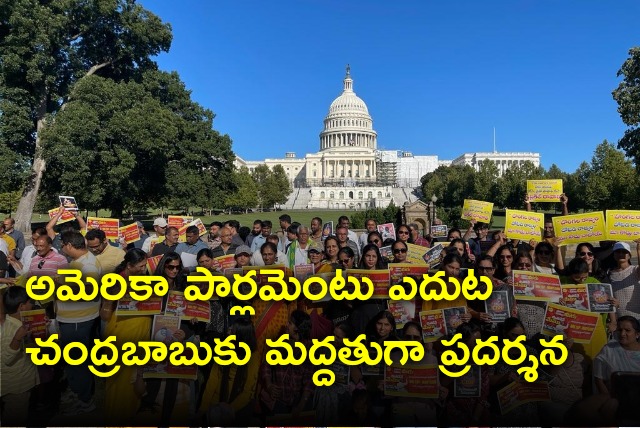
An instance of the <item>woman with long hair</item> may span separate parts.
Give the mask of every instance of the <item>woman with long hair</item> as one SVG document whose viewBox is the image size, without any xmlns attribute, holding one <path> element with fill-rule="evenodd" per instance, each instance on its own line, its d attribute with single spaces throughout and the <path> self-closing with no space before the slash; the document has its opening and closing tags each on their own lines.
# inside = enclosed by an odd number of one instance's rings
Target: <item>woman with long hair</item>
<svg viewBox="0 0 640 428">
<path fill-rule="evenodd" d="M 575 258 L 583 259 L 587 263 L 589 276 L 595 278 L 599 281 L 604 281 L 606 278 L 606 272 L 602 268 L 599 260 L 595 256 L 595 247 L 590 243 L 581 243 L 576 246 Z M 556 270 L 562 274 L 565 268 L 565 262 L 561 251 L 556 251 Z"/>
<path fill-rule="evenodd" d="M 595 359 L 593 371 L 596 384 L 599 393 L 611 395 L 611 375 L 616 372 L 627 372 L 640 373 L 640 323 L 635 317 L 629 316 L 622 316 L 617 321 L 617 339 L 605 345 Z"/>
<path fill-rule="evenodd" d="M 363 248 L 361 260 L 358 265 L 359 269 L 373 270 L 386 268 L 386 264 L 381 256 L 379 249 L 376 245 L 372 244 L 368 244 Z"/>
<path fill-rule="evenodd" d="M 353 269 L 355 266 L 355 254 L 350 247 L 344 247 L 339 250 L 338 255 L 338 263 L 337 268 L 344 269 L 342 270 L 349 269 Z"/>
<path fill-rule="evenodd" d="M 407 261 L 408 249 L 406 242 L 398 240 L 397 239 L 392 246 L 393 259 L 392 263 L 411 263 Z"/>
<path fill-rule="evenodd" d="M 260 368 L 260 378 L 262 389 L 260 396 L 260 400 L 263 410 L 267 414 L 291 413 L 295 417 L 310 405 L 309 401 L 315 389 L 312 380 L 314 368 L 306 359 L 303 364 L 296 366 L 291 365 L 283 366 L 271 365 L 264 361 Z M 312 325 L 310 316 L 305 311 L 295 310 L 291 313 L 287 329 L 287 333 L 292 347 L 296 343 L 309 344 L 311 340 L 311 333 Z M 300 352 L 296 346 L 294 353 Z"/>
<path fill-rule="evenodd" d="M 232 324 L 229 329 L 229 335 L 235 335 L 236 349 L 240 359 L 244 358 L 244 350 L 237 345 L 244 342 L 249 348 L 252 356 L 247 364 L 239 366 L 235 364 L 227 365 L 213 364 L 202 398 L 200 406 L 200 414 L 206 415 L 209 426 L 214 423 L 225 426 L 250 425 L 248 419 L 252 413 L 253 409 L 249 407 L 252 403 L 252 399 L 256 388 L 261 360 L 254 352 L 256 348 L 256 335 L 254 327 L 249 318 L 239 317 Z"/>
<path fill-rule="evenodd" d="M 105 392 L 105 417 L 112 423 L 128 423 L 140 406 L 140 398 L 130 380 L 136 377 L 138 368 L 134 366 L 128 366 L 122 365 L 120 371 L 106 379 Z M 120 349 L 127 342 L 137 343 L 149 339 L 152 322 L 152 317 L 147 315 L 135 316 L 120 316 L 115 313 L 118 301 L 103 300 L 100 312 L 101 319 L 106 322 L 105 337 L 116 336 L 115 346 Z M 143 251 L 135 248 L 127 251 L 122 262 L 117 267 L 114 272 L 125 278 L 136 275 L 143 275 L 146 271 L 147 254 Z"/>
<path fill-rule="evenodd" d="M 459 255 L 462 260 L 461 268 L 468 268 L 473 267 L 475 256 L 471 253 L 468 252 L 468 247 L 464 240 L 456 238 L 452 240 L 446 248 L 446 252 L 455 252 Z"/>
<path fill-rule="evenodd" d="M 367 239 L 367 244 L 374 244 L 379 248 L 381 248 L 383 244 L 383 240 L 381 234 L 377 231 L 373 231 L 368 234 Z"/>
<path fill-rule="evenodd" d="M 516 255 L 512 248 L 508 245 L 504 244 L 498 248 L 494 257 L 494 261 L 496 265 L 496 270 L 494 274 L 495 278 L 502 281 L 506 281 L 511 278 L 512 270 L 518 268 L 514 268 L 513 266 Z"/>
</svg>

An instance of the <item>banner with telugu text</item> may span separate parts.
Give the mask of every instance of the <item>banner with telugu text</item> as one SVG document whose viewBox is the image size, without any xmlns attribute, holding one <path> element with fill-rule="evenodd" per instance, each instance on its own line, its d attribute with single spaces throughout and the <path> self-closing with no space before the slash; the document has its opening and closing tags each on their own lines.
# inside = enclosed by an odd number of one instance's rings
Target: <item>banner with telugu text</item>
<svg viewBox="0 0 640 428">
<path fill-rule="evenodd" d="M 605 240 L 607 235 L 605 225 L 604 214 L 602 211 L 554 217 L 552 220 L 556 237 L 560 245 L 574 244 L 582 242 L 591 242 Z"/>
<path fill-rule="evenodd" d="M 527 192 L 530 202 L 559 202 L 561 194 L 563 193 L 563 179 L 550 179 L 548 180 L 527 180 Z"/>
<path fill-rule="evenodd" d="M 438 375 L 438 366 L 434 364 L 412 365 L 406 365 L 395 364 L 385 367 L 384 376 L 384 394 L 387 396 L 406 397 L 437 398 L 439 394 Z"/>
<path fill-rule="evenodd" d="M 618 241 L 630 241 L 640 238 L 640 211 L 636 210 L 606 210 L 606 223 L 607 239 Z"/>
<path fill-rule="evenodd" d="M 580 310 L 559 305 L 552 303 L 548 303 L 542 330 L 542 334 L 552 336 L 566 334 L 568 337 L 573 338 L 576 343 L 590 343 L 593 334 L 598 325 L 599 314 Z"/>
<path fill-rule="evenodd" d="M 461 218 L 468 220 L 474 220 L 479 222 L 490 223 L 492 215 L 493 207 L 493 203 L 484 201 L 473 200 L 469 199 L 465 199 L 462 210 L 462 214 Z"/>
<path fill-rule="evenodd" d="M 126 244 L 129 244 L 140 240 L 140 232 L 137 223 L 132 223 L 132 224 L 125 226 L 120 227 L 119 230 L 120 235 L 123 237 Z"/>
<path fill-rule="evenodd" d="M 505 233 L 508 238 L 523 240 L 527 242 L 532 239 L 539 241 L 541 238 L 544 225 L 544 213 L 540 213 L 518 210 L 506 209 L 505 228 Z"/>
<path fill-rule="evenodd" d="M 72 221 L 75 219 L 74 214 L 74 212 L 65 210 L 60 217 L 57 222 L 56 225 L 62 224 L 67 222 Z M 49 210 L 48 211 L 49 219 L 52 219 L 58 213 L 59 209 L 60 208 L 54 208 Z"/>
</svg>

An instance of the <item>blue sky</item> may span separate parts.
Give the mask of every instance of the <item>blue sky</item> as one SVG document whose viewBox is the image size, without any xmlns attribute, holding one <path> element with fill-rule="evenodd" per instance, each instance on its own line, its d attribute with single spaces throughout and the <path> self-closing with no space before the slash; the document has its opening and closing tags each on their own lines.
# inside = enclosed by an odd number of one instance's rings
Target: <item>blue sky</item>
<svg viewBox="0 0 640 428">
<path fill-rule="evenodd" d="M 298 157 L 319 151 L 319 135 L 331 101 L 341 93 L 346 63 L 350 63 L 355 92 L 367 103 L 378 137 L 378 148 L 408 150 L 420 155 L 436 155 L 441 159 L 451 159 L 465 152 L 492 150 L 494 126 L 498 151 L 538 151 L 545 168 L 555 163 L 565 171 L 573 172 L 582 160 L 590 161 L 595 146 L 606 139 L 617 144 L 625 129 L 611 94 L 621 80 L 615 76 L 632 46 L 640 45 L 637 18 L 640 14 L 639 0 L 594 1 L 590 0 L 502 0 L 498 1 L 370 0 L 195 1 L 144 0 L 143 5 L 172 25 L 174 39 L 170 53 L 157 57 L 161 69 L 178 71 L 196 101 L 215 112 L 214 128 L 232 138 L 235 153 L 250 161 L 284 156 L 285 151 L 295 151 Z"/>
</svg>

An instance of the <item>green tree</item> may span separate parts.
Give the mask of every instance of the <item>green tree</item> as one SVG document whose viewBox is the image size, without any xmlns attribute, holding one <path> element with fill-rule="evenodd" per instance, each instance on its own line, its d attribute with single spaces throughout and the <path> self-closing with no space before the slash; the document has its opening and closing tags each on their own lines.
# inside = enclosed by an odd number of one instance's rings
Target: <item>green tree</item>
<svg viewBox="0 0 640 428">
<path fill-rule="evenodd" d="M 586 194 L 586 184 L 591 169 L 589 164 L 583 160 L 575 172 L 568 174 L 566 180 L 563 185 L 564 191 L 569 198 L 569 205 L 570 210 L 575 211 L 586 209 L 586 202 L 585 198 Z"/>
<path fill-rule="evenodd" d="M 630 160 L 626 159 L 624 153 L 605 140 L 595 149 L 590 168 L 586 177 L 585 188 L 585 204 L 587 209 L 595 210 L 614 209 L 623 209 L 634 208 L 638 189 L 638 178 Z"/>
<path fill-rule="evenodd" d="M 634 160 L 637 171 L 640 171 L 640 47 L 632 47 L 629 52 L 629 57 L 625 61 L 617 74 L 618 77 L 622 76 L 623 80 L 613 92 L 613 98 L 618 104 L 618 111 L 623 122 L 629 127 L 625 132 L 624 136 L 618 141 L 618 147 L 625 151 L 626 155 Z"/>
<path fill-rule="evenodd" d="M 422 192 L 424 201 L 429 202 L 432 195 L 435 195 L 438 199 L 438 204 L 447 207 L 462 206 L 465 199 L 473 198 L 474 192 L 474 183 L 476 175 L 476 171 L 469 165 L 463 166 L 442 166 L 422 177 Z"/>
<path fill-rule="evenodd" d="M 255 207 L 258 203 L 258 187 L 247 167 L 243 167 L 238 171 L 234 172 L 234 181 L 237 187 L 236 191 L 229 195 L 226 200 L 225 204 L 227 208 L 240 208 L 248 212 L 248 209 Z"/>
<path fill-rule="evenodd" d="M 252 176 L 256 183 L 258 191 L 258 204 L 263 210 L 265 207 L 269 207 L 269 195 L 268 195 L 270 184 L 271 171 L 266 164 L 262 164 L 253 169 Z"/>
<path fill-rule="evenodd" d="M 498 181 L 495 202 L 499 207 L 522 209 L 527 191 L 526 181 L 530 179 L 543 179 L 545 171 L 542 167 L 537 167 L 530 161 L 526 161 L 521 165 L 513 165 L 507 169 Z"/>
<path fill-rule="evenodd" d="M 479 163 L 479 170 L 475 173 L 473 198 L 478 200 L 489 201 L 493 201 L 497 190 L 497 184 L 499 173 L 497 165 L 492 160 L 486 159 Z"/>
<path fill-rule="evenodd" d="M 169 49 L 172 37 L 170 27 L 153 14 L 131 0 L 98 0 L 87 2 L 64 0 L 15 0 L 2 2 L 0 13 L 0 129 L 1 149 L 10 149 L 20 156 L 19 163 L 27 159 L 31 168 L 16 215 L 18 229 L 28 231 L 30 220 L 47 163 L 43 148 L 42 133 L 73 98 L 76 83 L 94 75 L 119 81 L 127 81 L 138 76 L 141 71 L 153 69 L 157 66 L 150 58 Z"/>
<path fill-rule="evenodd" d="M 270 199 L 269 206 L 273 206 L 277 204 L 285 204 L 292 191 L 291 185 L 284 169 L 281 165 L 276 165 L 271 172 L 271 176 L 269 182 L 270 191 L 269 192 Z"/>
<path fill-rule="evenodd" d="M 76 196 L 85 208 L 95 210 L 102 208 L 110 208 L 114 217 L 121 217 L 125 208 L 135 205 L 171 207 L 187 213 L 191 207 L 213 207 L 210 199 L 213 189 L 229 191 L 228 182 L 217 178 L 231 175 L 233 159 L 230 138 L 220 135 L 212 129 L 213 113 L 191 100 L 190 95 L 176 73 L 167 73 L 153 70 L 141 74 L 140 81 L 119 82 L 98 76 L 90 76 L 78 82 L 74 90 L 74 98 L 67 103 L 65 109 L 57 114 L 55 122 L 42 131 L 44 153 L 50 164 L 45 174 L 43 190 L 52 199 L 59 194 L 68 192 Z"/>
</svg>

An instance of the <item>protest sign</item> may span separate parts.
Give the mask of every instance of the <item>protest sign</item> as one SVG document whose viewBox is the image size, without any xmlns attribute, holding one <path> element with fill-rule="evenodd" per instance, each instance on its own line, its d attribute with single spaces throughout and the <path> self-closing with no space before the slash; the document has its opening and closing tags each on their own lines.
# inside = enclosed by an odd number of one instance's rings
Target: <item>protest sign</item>
<svg viewBox="0 0 640 428">
<path fill-rule="evenodd" d="M 450 335 L 455 333 L 456 328 L 463 323 L 462 319 L 462 315 L 466 314 L 466 307 L 455 307 L 451 308 L 447 308 L 442 310 L 445 323 L 445 328 L 446 334 Z"/>
<path fill-rule="evenodd" d="M 197 365 L 184 365 L 176 366 L 171 363 L 169 358 L 163 362 L 149 364 L 143 367 L 143 379 L 188 379 L 193 380 L 197 379 Z M 180 329 L 181 317 L 157 315 L 155 314 L 152 326 L 151 340 L 164 343 L 168 346 L 175 341 L 175 333 Z M 192 355 L 192 351 L 188 349 L 182 354 L 186 356 Z"/>
<path fill-rule="evenodd" d="M 71 221 L 75 220 L 74 212 L 65 210 L 60 217 L 57 222 L 56 225 L 62 224 Z M 49 219 L 50 219 L 54 218 L 57 214 L 59 210 L 59 208 L 56 208 L 48 210 Z"/>
<path fill-rule="evenodd" d="M 542 334 L 553 336 L 565 334 L 569 337 L 573 338 L 576 343 L 590 343 L 594 331 L 598 324 L 599 315 L 589 312 L 558 305 L 553 303 L 548 303 L 542 330 Z"/>
<path fill-rule="evenodd" d="M 223 272 L 227 269 L 235 267 L 237 263 L 235 259 L 235 254 L 227 254 L 219 257 L 215 257 L 212 262 L 212 267 L 219 272 Z"/>
<path fill-rule="evenodd" d="M 555 235 L 561 245 L 574 244 L 584 242 L 591 242 L 605 240 L 607 234 L 605 228 L 604 213 L 601 211 L 595 212 L 554 217 L 552 220 L 554 228 Z"/>
<path fill-rule="evenodd" d="M 441 254 L 444 249 L 443 243 L 438 243 L 438 244 L 427 250 L 422 257 L 424 262 L 431 268 L 437 266 L 440 262 L 440 258 Z"/>
<path fill-rule="evenodd" d="M 536 382 L 532 383 L 528 382 L 515 381 L 497 392 L 498 400 L 500 408 L 501 414 L 505 415 L 519 406 L 530 402 L 539 401 L 547 401 L 551 400 L 549 386 L 547 382 Z"/>
<path fill-rule="evenodd" d="M 367 293 L 368 287 L 362 280 L 362 278 L 368 278 L 373 284 L 374 290 L 372 298 L 375 299 L 385 299 L 389 297 L 388 292 L 390 276 L 388 269 L 373 270 L 359 269 L 348 269 L 347 272 L 348 276 L 358 279 L 361 284 L 361 292 Z"/>
<path fill-rule="evenodd" d="M 454 398 L 472 398 L 481 396 L 481 386 L 482 382 L 481 375 L 481 367 L 476 365 L 471 365 L 469 371 L 462 376 L 454 379 Z"/>
<path fill-rule="evenodd" d="M 390 262 L 394 259 L 393 255 L 392 246 L 388 245 L 390 246 L 385 246 L 380 248 L 379 250 L 380 250 L 381 257 L 389 262 Z"/>
<path fill-rule="evenodd" d="M 446 225 L 432 225 L 430 229 L 430 236 L 433 238 L 446 238 L 448 234 L 448 226 Z"/>
<path fill-rule="evenodd" d="M 502 322 L 511 316 L 511 309 L 509 303 L 509 291 L 496 291 L 494 290 L 485 302 L 485 312 L 493 318 L 490 320 L 494 323 Z"/>
<path fill-rule="evenodd" d="M 156 255 L 158 256 L 148 257 L 147 260 L 147 268 L 148 272 L 150 275 L 154 275 L 158 265 L 163 257 L 163 255 Z"/>
<path fill-rule="evenodd" d="M 618 241 L 630 241 L 640 238 L 640 211 L 636 210 L 606 210 L 606 225 L 607 239 Z"/>
<path fill-rule="evenodd" d="M 149 315 L 162 314 L 162 305 L 163 301 L 162 297 L 156 296 L 151 296 L 148 300 L 140 301 L 134 300 L 128 292 L 124 297 L 119 300 L 116 306 L 115 316 L 128 316 Z"/>
<path fill-rule="evenodd" d="M 327 237 L 328 237 L 334 234 L 333 221 L 332 221 L 325 223 L 323 226 L 322 232 L 322 236 L 321 238 L 323 242 Z"/>
<path fill-rule="evenodd" d="M 592 312 L 608 313 L 616 311 L 611 300 L 613 296 L 611 284 L 593 283 L 586 284 L 589 309 Z"/>
<path fill-rule="evenodd" d="M 407 247 L 408 251 L 406 260 L 411 263 L 423 265 L 426 264 L 425 260 L 422 258 L 427 250 L 426 247 L 410 243 L 407 243 Z"/>
<path fill-rule="evenodd" d="M 557 275 L 547 274 L 535 272 L 514 270 L 512 273 L 514 296 L 519 300 L 535 300 L 557 302 L 562 296 L 561 284 L 560 279 Z"/>
<path fill-rule="evenodd" d="M 184 297 L 184 293 L 171 290 L 169 293 L 164 314 L 180 317 L 187 320 L 196 319 L 199 321 L 208 322 L 210 321 L 210 301 L 189 301 Z"/>
<path fill-rule="evenodd" d="M 446 334 L 445 322 L 442 310 L 432 310 L 428 311 L 423 311 L 419 313 L 421 328 L 422 326 L 423 338 L 425 343 L 434 342 L 439 338 Z"/>
<path fill-rule="evenodd" d="M 423 263 L 422 264 L 404 263 L 392 263 L 388 265 L 390 274 L 390 285 L 403 284 L 403 279 L 405 276 L 414 278 L 419 285 L 422 282 L 424 274 L 428 274 L 429 270 L 429 267 Z"/>
<path fill-rule="evenodd" d="M 59 196 L 60 203 L 64 207 L 66 211 L 78 211 L 79 209 L 75 197 L 71 196 Z"/>
<path fill-rule="evenodd" d="M 587 311 L 589 309 L 586 286 L 585 284 L 571 284 L 567 285 L 562 285 L 562 298 L 566 306 L 570 308 L 582 310 Z"/>
<path fill-rule="evenodd" d="M 92 229 L 98 229 L 102 230 L 105 234 L 107 239 L 113 241 L 118 241 L 119 237 L 119 220 L 117 219 L 110 218 L 88 217 L 86 223 L 86 230 L 88 231 Z"/>
<path fill-rule="evenodd" d="M 30 331 L 30 335 L 32 339 L 40 338 L 43 339 L 47 338 L 48 334 L 47 329 L 47 318 L 46 313 L 44 309 L 37 309 L 35 310 L 25 311 L 21 311 L 20 316 L 22 324 L 26 329 Z"/>
<path fill-rule="evenodd" d="M 393 223 L 386 223 L 377 226 L 377 229 L 380 234 L 382 238 L 383 242 L 388 239 L 391 239 L 396 240 L 396 236 L 395 227 Z"/>
<path fill-rule="evenodd" d="M 489 202 L 467 199 L 464 200 L 461 219 L 474 220 L 479 222 L 490 223 L 491 218 L 493 209 L 493 203 Z"/>
<path fill-rule="evenodd" d="M 384 394 L 387 396 L 406 397 L 435 398 L 439 397 L 438 372 L 438 366 L 433 364 L 402 365 L 398 364 L 393 364 L 390 366 L 386 366 L 384 372 Z"/>
<path fill-rule="evenodd" d="M 294 275 L 297 280 L 302 284 L 307 278 L 311 276 L 315 273 L 315 269 L 313 264 L 301 264 L 294 266 Z"/>
<path fill-rule="evenodd" d="M 412 321 L 414 318 L 416 306 L 415 300 L 407 301 L 396 301 L 388 300 L 387 302 L 389 311 L 394 317 L 396 325 L 396 329 L 402 329 L 406 323 Z"/>
<path fill-rule="evenodd" d="M 137 241 L 141 239 L 139 228 L 136 222 L 126 226 L 119 227 L 119 236 L 122 236 L 126 244 L 129 244 Z"/>
<path fill-rule="evenodd" d="M 563 183 L 562 179 L 549 179 L 545 180 L 527 180 L 527 193 L 529 202 L 560 202 L 560 197 L 563 193 Z"/>
<path fill-rule="evenodd" d="M 517 210 L 506 209 L 505 228 L 505 235 L 509 238 L 523 240 L 527 242 L 532 239 L 539 241 L 541 239 L 544 225 L 544 213 L 539 213 Z"/>
</svg>

